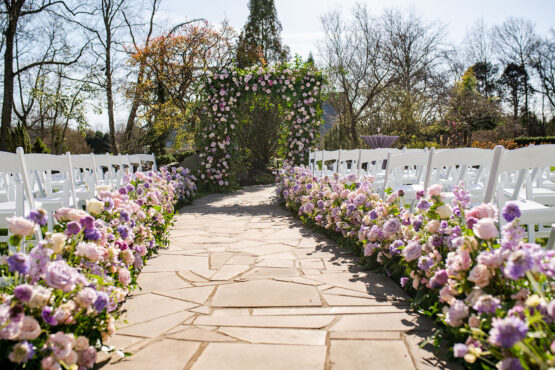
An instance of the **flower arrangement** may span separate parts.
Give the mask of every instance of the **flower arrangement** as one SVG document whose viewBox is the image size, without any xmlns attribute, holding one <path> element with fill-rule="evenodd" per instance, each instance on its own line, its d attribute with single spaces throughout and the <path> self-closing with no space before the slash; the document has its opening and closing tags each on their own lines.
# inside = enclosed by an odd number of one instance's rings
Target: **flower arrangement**
<svg viewBox="0 0 555 370">
<path fill-rule="evenodd" d="M 96 197 L 87 201 L 86 210 L 63 208 L 54 213 L 57 222 L 52 233 L 46 232 L 47 214 L 42 210 L 31 211 L 27 218 L 14 217 L 9 220 L 11 254 L 2 257 L 0 266 L 3 282 L 0 292 L 0 361 L 3 368 L 18 367 L 52 369 L 86 369 L 94 366 L 98 352 L 109 337 L 114 334 L 120 306 L 129 292 L 137 286 L 136 278 L 144 263 L 159 248 L 167 244 L 167 231 L 174 215 L 174 205 L 191 201 L 196 189 L 195 179 L 186 169 L 159 170 L 125 176 L 124 186 L 113 192 L 106 186 L 97 186 Z M 31 238 L 38 226 L 42 228 L 44 238 L 31 246 Z"/>
<path fill-rule="evenodd" d="M 322 121 L 322 110 L 324 75 L 311 64 L 304 64 L 299 60 L 292 65 L 285 63 L 279 63 L 273 66 L 255 66 L 241 70 L 225 71 L 208 76 L 202 86 L 200 94 L 204 96 L 206 103 L 203 109 L 204 118 L 200 123 L 201 127 L 196 136 L 195 140 L 198 148 L 202 148 L 201 155 L 201 169 L 200 180 L 207 183 L 210 187 L 218 191 L 233 189 L 236 185 L 235 171 L 239 160 L 238 141 L 239 122 L 236 111 L 244 97 L 250 94 L 263 94 L 274 97 L 283 106 L 285 123 L 280 141 L 280 154 L 286 163 L 297 164 L 305 160 L 317 139 L 319 134 L 318 128 Z"/>
<path fill-rule="evenodd" d="M 430 186 L 427 194 L 419 191 L 414 209 L 404 205 L 402 192 L 390 193 L 385 201 L 371 191 L 372 178 L 357 179 L 356 176 L 315 178 L 309 170 L 303 167 L 287 167 L 279 171 L 276 181 L 278 197 L 291 209 L 296 210 L 303 220 L 337 233 L 357 246 L 369 264 L 380 269 L 395 280 L 414 298 L 412 304 L 422 313 L 430 316 L 440 323 L 443 338 L 451 342 L 454 357 L 462 358 L 469 367 L 479 359 L 483 368 L 517 369 L 552 368 L 555 364 L 555 252 L 524 240 L 525 232 L 518 222 L 520 211 L 514 204 L 508 203 L 501 214 L 506 223 L 501 229 L 497 226 L 498 210 L 489 203 L 470 208 L 470 196 L 460 185 L 452 188 L 450 194 L 443 192 L 440 185 Z M 446 198 L 453 198 L 449 205 Z"/>
</svg>

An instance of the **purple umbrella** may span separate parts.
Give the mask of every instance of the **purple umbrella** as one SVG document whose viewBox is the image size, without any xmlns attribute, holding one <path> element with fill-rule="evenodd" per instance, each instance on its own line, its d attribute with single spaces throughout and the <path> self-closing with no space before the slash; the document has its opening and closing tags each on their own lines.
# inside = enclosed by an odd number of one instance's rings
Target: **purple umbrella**
<svg viewBox="0 0 555 370">
<path fill-rule="evenodd" d="M 374 149 L 381 148 L 387 148 L 391 146 L 400 137 L 398 136 L 377 135 L 373 135 L 371 136 L 361 136 L 361 137 L 364 142 L 364 143 L 368 145 Z"/>
</svg>

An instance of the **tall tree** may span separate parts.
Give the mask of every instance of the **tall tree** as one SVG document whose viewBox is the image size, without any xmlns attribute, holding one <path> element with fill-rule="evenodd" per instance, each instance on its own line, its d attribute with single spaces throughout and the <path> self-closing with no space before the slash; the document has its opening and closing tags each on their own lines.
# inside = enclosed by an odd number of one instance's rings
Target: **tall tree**
<svg viewBox="0 0 555 370">
<path fill-rule="evenodd" d="M 281 37 L 282 26 L 277 16 L 274 0 L 249 0 L 249 16 L 244 28 L 239 37 L 237 49 L 237 65 L 242 68 L 261 63 L 270 63 L 287 60 L 288 55 L 288 48 L 282 44 Z"/>
<path fill-rule="evenodd" d="M 47 65 L 69 65 L 75 63 L 81 56 L 85 48 L 84 47 L 74 55 L 69 57 L 66 54 L 64 59 L 58 59 L 59 48 L 54 48 L 48 56 L 37 61 L 30 61 L 14 70 L 16 39 L 20 31 L 23 23 L 28 22 L 39 14 L 48 11 L 54 15 L 57 11 L 66 12 L 74 15 L 77 13 L 69 7 L 64 1 L 58 0 L 4 0 L 0 5 L 0 14 L 5 19 L 3 23 L 3 46 L 4 54 L 3 59 L 4 63 L 3 78 L 3 94 L 2 111 L 0 133 L 0 150 L 7 150 L 8 146 L 7 139 L 10 128 L 14 104 L 14 83 L 16 76 L 26 71 L 36 67 Z"/>
<path fill-rule="evenodd" d="M 532 57 L 538 46 L 538 38 L 535 31 L 535 25 L 530 21 L 524 19 L 511 17 L 498 26 L 494 27 L 495 43 L 499 54 L 505 62 L 506 65 L 513 64 L 517 65 L 524 73 L 520 75 L 527 79 L 523 85 L 524 108 L 523 108 L 525 119 L 528 123 L 528 129 L 530 132 L 532 128 L 528 118 L 529 112 L 529 99 L 532 92 L 529 80 L 529 74 L 527 69 L 531 65 Z M 515 73 L 515 69 L 511 67 L 510 71 Z"/>
<path fill-rule="evenodd" d="M 339 125 L 348 131 L 349 146 L 356 147 L 359 141 L 360 128 L 379 108 L 378 97 L 397 80 L 391 65 L 388 61 L 384 43 L 385 31 L 378 20 L 369 14 L 366 7 L 359 5 L 353 9 L 353 23 L 348 23 L 343 20 L 340 11 L 333 11 L 321 17 L 321 22 L 324 29 L 325 37 L 320 52 L 325 63 L 329 70 L 331 87 L 336 92 L 330 95 L 329 101 L 338 114 Z"/>
<path fill-rule="evenodd" d="M 513 63 L 509 63 L 506 67 L 498 82 L 501 89 L 501 92 L 512 107 L 513 113 L 513 120 L 517 120 L 519 113 L 522 97 L 529 91 L 528 80 L 528 76 L 525 68 L 518 64 Z M 523 106 L 523 110 L 527 109 Z"/>
</svg>

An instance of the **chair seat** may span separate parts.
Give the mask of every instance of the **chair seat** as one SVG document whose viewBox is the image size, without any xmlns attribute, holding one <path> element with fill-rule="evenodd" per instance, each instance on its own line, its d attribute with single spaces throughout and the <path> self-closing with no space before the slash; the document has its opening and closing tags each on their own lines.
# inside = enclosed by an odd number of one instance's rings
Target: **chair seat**
<svg viewBox="0 0 555 370">
<path fill-rule="evenodd" d="M 555 191 L 543 187 L 541 188 L 532 188 L 532 200 L 538 203 L 543 204 L 548 206 L 555 205 Z M 508 196 L 512 196 L 514 192 L 514 188 L 505 188 L 504 193 Z M 518 197 L 521 199 L 526 199 L 526 193 L 525 188 L 519 192 Z"/>
<path fill-rule="evenodd" d="M 518 206 L 521 212 L 520 220 L 521 224 L 550 225 L 555 222 L 555 207 L 549 207 L 539 203 L 533 201 L 527 200 L 518 200 L 514 201 L 509 202 Z"/>
</svg>

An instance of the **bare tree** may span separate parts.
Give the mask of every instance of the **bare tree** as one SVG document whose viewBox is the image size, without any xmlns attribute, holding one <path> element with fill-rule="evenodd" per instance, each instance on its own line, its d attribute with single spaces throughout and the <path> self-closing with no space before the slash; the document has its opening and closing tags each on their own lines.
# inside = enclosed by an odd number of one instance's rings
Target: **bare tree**
<svg viewBox="0 0 555 370">
<path fill-rule="evenodd" d="M 359 142 L 359 127 L 366 120 L 379 108 L 377 104 L 379 96 L 396 81 L 391 65 L 386 60 L 386 47 L 384 43 L 385 34 L 379 23 L 375 17 L 370 16 L 365 6 L 357 5 L 353 10 L 353 22 L 349 24 L 344 21 L 339 11 L 333 11 L 322 16 L 321 21 L 326 38 L 320 48 L 321 57 L 328 68 L 333 92 L 331 96 L 330 102 L 349 131 L 350 141 L 353 146 Z"/>
<path fill-rule="evenodd" d="M 144 63 L 139 63 L 136 80 L 136 82 L 131 94 L 131 100 L 132 100 L 124 134 L 124 150 L 129 152 L 131 139 L 142 97 L 143 93 L 143 89 L 142 87 L 144 80 L 146 67 Z M 148 29 L 144 41 L 144 45 L 148 45 L 152 36 L 154 28 L 154 18 L 156 13 L 159 8 L 161 0 L 152 0 L 152 4 L 150 16 L 148 23 Z M 129 19 L 124 12 L 124 19 L 129 31 L 133 46 L 132 54 L 138 52 L 141 46 L 138 43 L 134 24 Z"/>
<path fill-rule="evenodd" d="M 386 103 L 393 106 L 389 110 L 395 114 L 388 117 L 389 130 L 393 130 L 405 140 L 419 133 L 422 126 L 431 124 L 438 116 L 438 105 L 443 94 L 444 80 L 442 74 L 442 44 L 444 37 L 444 27 L 424 23 L 413 11 L 403 14 L 397 11 L 386 11 L 381 18 L 381 23 L 386 35 L 384 40 L 385 46 L 385 57 L 388 64 L 392 67 L 396 82 L 393 92 L 393 96 L 389 95 Z"/>
<path fill-rule="evenodd" d="M 538 46 L 538 38 L 535 29 L 535 25 L 530 21 L 524 19 L 511 17 L 500 25 L 494 27 L 495 43 L 498 52 L 505 64 L 513 63 L 519 66 L 526 72 L 531 63 L 533 55 Z M 527 78 L 524 89 L 524 114 L 529 125 L 531 124 L 529 117 L 529 98 L 532 92 Z M 528 131 L 532 130 L 530 126 Z"/>
<path fill-rule="evenodd" d="M 551 29 L 549 37 L 540 40 L 538 47 L 532 57 L 532 64 L 539 76 L 542 88 L 542 93 L 545 98 L 547 98 L 553 110 L 555 107 L 555 29 Z"/>
<path fill-rule="evenodd" d="M 40 13 L 60 11 L 76 14 L 75 9 L 71 9 L 64 1 L 58 0 L 4 0 L 0 5 L 0 14 L 4 17 L 3 40 L 4 60 L 3 83 L 3 100 L 0 133 L 0 150 L 7 150 L 8 146 L 7 140 L 11 122 L 14 104 L 14 83 L 16 76 L 26 71 L 36 67 L 47 65 L 70 65 L 76 63 L 78 59 L 82 56 L 85 46 L 78 51 L 70 58 L 59 58 L 57 49 L 52 51 L 48 57 L 38 61 L 30 61 L 26 64 L 14 70 L 14 66 L 16 39 L 20 30 L 22 22 L 31 20 Z"/>
</svg>

